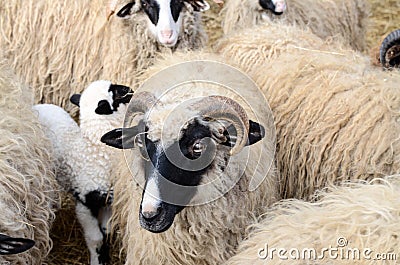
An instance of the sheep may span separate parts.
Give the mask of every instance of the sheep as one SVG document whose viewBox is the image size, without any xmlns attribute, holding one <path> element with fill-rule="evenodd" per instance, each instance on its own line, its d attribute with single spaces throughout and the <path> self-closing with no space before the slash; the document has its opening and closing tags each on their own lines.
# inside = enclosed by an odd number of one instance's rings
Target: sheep
<svg viewBox="0 0 400 265">
<path fill-rule="evenodd" d="M 79 127 L 66 111 L 56 105 L 48 104 L 40 104 L 33 107 L 41 124 L 52 143 L 57 163 L 57 179 L 64 189 L 71 192 L 74 196 L 76 200 L 76 214 L 79 221 L 83 228 L 84 235 L 90 255 L 90 265 L 105 264 L 110 261 L 109 252 L 109 247 L 108 237 L 110 230 L 107 224 L 111 214 L 111 205 L 113 198 L 112 188 L 109 179 L 109 174 L 106 166 L 108 162 L 101 158 L 102 154 L 94 152 L 91 142 L 84 137 Z"/>
<path fill-rule="evenodd" d="M 387 36 L 386 36 L 381 45 L 379 53 L 379 58 L 381 63 L 383 67 L 387 68 L 400 67 L 400 62 L 399 58 L 400 52 L 400 29 L 399 29 L 392 32 Z"/>
<path fill-rule="evenodd" d="M 273 111 L 277 130 L 277 165 L 282 177 L 280 193 L 283 198 L 308 198 L 315 190 L 330 184 L 349 179 L 368 179 L 398 173 L 400 166 L 400 142 L 398 138 L 400 134 L 400 100 L 398 89 L 399 72 L 384 72 L 370 65 L 369 57 L 357 52 L 345 49 L 338 43 L 329 44 L 311 33 L 295 27 L 273 23 L 272 26 L 264 26 L 256 27 L 221 40 L 215 51 L 234 62 L 260 86 Z"/>
<path fill-rule="evenodd" d="M 55 218 L 55 211 L 59 206 L 59 188 L 55 180 L 52 154 L 48 149 L 49 141 L 45 136 L 31 109 L 33 93 L 11 70 L 7 61 L 0 59 L 0 111 L 1 115 L 0 124 L 0 206 L 1 210 L 0 221 L 0 253 L 4 254 L 27 250 L 26 252 L 16 255 L 0 255 L 0 264 L 43 264 L 52 246 L 52 242 L 49 233 L 51 225 Z"/>
<path fill-rule="evenodd" d="M 282 20 L 289 24 L 295 24 L 303 28 L 308 28 L 316 35 L 324 39 L 340 39 L 346 44 L 357 50 L 362 51 L 366 49 L 366 42 L 365 38 L 369 12 L 368 2 L 364 0 L 351 1 L 345 0 L 336 1 L 326 0 L 319 1 L 309 0 L 287 0 L 287 9 L 280 15 L 266 7 L 273 5 L 278 1 L 266 0 L 230 0 L 226 4 L 222 11 L 224 18 L 222 23 L 224 33 L 228 35 L 235 32 L 240 29 L 250 28 L 255 25 L 267 23 L 271 20 Z M 282 32 L 278 32 L 279 36 L 284 36 Z"/>
<path fill-rule="evenodd" d="M 379 262 L 394 262 L 398 258 L 400 246 L 400 200 L 399 196 L 400 188 L 399 175 L 370 181 L 356 181 L 338 186 L 331 186 L 316 193 L 313 202 L 307 202 L 293 199 L 281 201 L 268 210 L 261 220 L 250 227 L 252 231 L 247 239 L 240 244 L 239 253 L 226 262 L 225 265 L 253 264 L 265 264 L 269 262 L 276 264 L 375 264 Z M 270 252 L 275 248 L 275 253 Z"/>
<path fill-rule="evenodd" d="M 28 1 L 17 0 L 4 2 L 0 11 L 0 45 L 17 73 L 24 77 L 26 82 L 35 89 L 35 103 L 52 103 L 62 107 L 71 112 L 73 107 L 67 104 L 69 96 L 74 92 L 81 92 L 82 84 L 86 85 L 94 80 L 105 79 L 113 80 L 122 84 L 134 85 L 135 74 L 151 65 L 158 52 L 170 53 L 176 50 L 196 49 L 205 45 L 206 37 L 200 22 L 201 18 L 199 13 L 208 9 L 209 5 L 205 0 L 191 1 L 157 0 L 129 1 L 121 0 L 111 6 L 116 12 L 107 21 L 107 0 L 86 0 L 73 2 L 65 0 L 50 1 L 46 0 L 36 1 L 32 0 Z"/>
<path fill-rule="evenodd" d="M 219 57 L 213 54 L 188 52 L 166 56 L 142 75 L 143 80 L 167 66 L 179 67 L 163 73 L 169 78 L 151 77 L 147 82 L 149 90 L 142 88 L 135 92 L 128 107 L 124 128 L 112 130 L 104 135 L 100 141 L 117 148 L 134 149 L 125 152 L 114 176 L 113 224 L 120 229 L 127 264 L 220 264 L 234 254 L 237 244 L 246 236 L 244 228 L 269 205 L 277 200 L 277 174 L 274 164 L 274 131 L 272 117 L 267 105 L 254 95 L 261 96 L 252 83 L 243 82 L 243 75 L 220 63 L 203 65 L 203 60 Z M 220 85 L 217 79 L 210 83 L 196 83 L 189 80 L 204 79 L 210 73 L 219 79 L 228 73 L 230 86 L 240 87 L 247 83 L 246 90 L 239 94 Z M 250 188 L 254 176 L 256 180 L 264 179 L 257 189 Z M 182 84 L 171 91 L 166 84 L 172 81 Z M 196 59 L 197 65 L 177 64 Z M 179 83 L 188 76 L 188 82 Z"/>
</svg>

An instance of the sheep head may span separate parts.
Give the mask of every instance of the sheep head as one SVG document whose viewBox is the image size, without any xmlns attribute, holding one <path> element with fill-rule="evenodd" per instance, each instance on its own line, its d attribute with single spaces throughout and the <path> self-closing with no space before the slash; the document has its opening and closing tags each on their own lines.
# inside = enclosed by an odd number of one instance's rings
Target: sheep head
<svg viewBox="0 0 400 265">
<path fill-rule="evenodd" d="M 101 141 L 113 147 L 125 149 L 138 148 L 145 162 L 139 166 L 144 166 L 145 184 L 139 215 L 140 224 L 144 228 L 155 233 L 166 231 L 172 224 L 176 215 L 186 206 L 197 192 L 197 188 L 206 174 L 214 174 L 218 169 L 220 174 L 224 174 L 224 169 L 218 168 L 216 160 L 228 162 L 230 156 L 238 154 L 247 145 L 251 145 L 261 140 L 264 136 L 264 130 L 261 125 L 248 119 L 246 113 L 239 103 L 229 98 L 221 96 L 208 96 L 191 100 L 182 108 L 165 111 L 166 107 L 152 94 L 148 92 L 139 92 L 133 97 L 127 115 L 132 116 L 139 114 L 141 118 L 134 127 L 118 129 L 109 132 L 102 137 Z M 167 113 L 169 115 L 168 119 L 159 119 Z M 166 131 L 160 130 L 161 125 Z"/>
<path fill-rule="evenodd" d="M 268 10 L 269 10 L 276 15 L 281 15 L 286 9 L 286 4 L 285 0 L 259 0 L 259 4 L 263 9 Z"/>
<path fill-rule="evenodd" d="M 183 10 L 191 7 L 192 10 L 198 12 L 204 12 L 210 8 L 209 4 L 204 0 L 142 0 L 138 1 L 132 1 L 125 5 L 117 12 L 117 16 L 121 18 L 127 19 L 131 18 L 133 14 L 139 11 L 143 11 L 147 15 L 148 21 L 148 29 L 157 40 L 161 44 L 168 47 L 174 47 L 177 43 L 182 30 Z M 115 4 L 110 4 L 111 8 L 115 10 L 116 6 Z M 112 14 L 115 11 L 108 11 L 108 14 Z"/>
<path fill-rule="evenodd" d="M 383 67 L 386 68 L 400 67 L 400 29 L 399 29 L 392 32 L 384 39 L 380 48 L 380 61 Z"/>
</svg>

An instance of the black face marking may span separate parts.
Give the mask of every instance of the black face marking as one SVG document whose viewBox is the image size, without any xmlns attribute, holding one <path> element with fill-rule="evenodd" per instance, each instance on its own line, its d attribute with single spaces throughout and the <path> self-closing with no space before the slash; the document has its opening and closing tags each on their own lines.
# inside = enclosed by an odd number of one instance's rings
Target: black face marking
<svg viewBox="0 0 400 265">
<path fill-rule="evenodd" d="M 98 102 L 98 105 L 96 109 L 95 108 L 95 113 L 101 115 L 108 115 L 113 114 L 113 110 L 110 105 L 110 103 L 106 100 L 102 100 Z"/>
<path fill-rule="evenodd" d="M 85 195 L 85 202 L 80 201 L 83 204 L 88 208 L 89 208 L 93 216 L 97 218 L 98 217 L 100 208 L 111 205 L 112 199 L 112 195 L 111 195 L 104 193 L 100 193 L 100 192 L 96 190 L 97 191 L 92 191 Z"/>
<path fill-rule="evenodd" d="M 128 104 L 130 101 L 132 97 L 133 92 L 132 89 L 126 86 L 115 84 L 111 84 L 109 90 L 107 91 L 112 92 L 113 104 L 113 110 L 116 111 L 117 111 L 120 104 Z"/>
<path fill-rule="evenodd" d="M 26 251 L 33 247 L 35 245 L 35 241 L 29 239 L 21 238 L 15 238 L 2 234 L 0 234 L 0 255 L 9 255 L 21 253 Z"/>
<path fill-rule="evenodd" d="M 181 12 L 184 4 L 183 5 L 183 0 L 171 0 L 170 4 L 171 12 L 173 18 L 175 22 L 177 22 L 179 18 Z"/>
<path fill-rule="evenodd" d="M 141 4 L 142 8 L 149 18 L 151 22 L 155 25 L 157 25 L 159 19 L 160 7 L 156 0 L 141 0 Z"/>
<path fill-rule="evenodd" d="M 118 17 L 124 18 L 128 17 L 131 13 L 132 8 L 135 4 L 135 1 L 133 1 L 129 3 L 125 5 L 125 6 L 121 8 L 117 14 Z"/>
<path fill-rule="evenodd" d="M 70 99 L 71 103 L 72 103 L 77 106 L 79 107 L 80 102 L 81 94 L 75 94 L 71 96 Z"/>
<path fill-rule="evenodd" d="M 270 10 L 273 14 L 278 15 L 280 15 L 284 12 L 275 12 L 275 10 L 276 6 L 273 4 L 272 0 L 259 0 L 259 2 L 260 6 L 264 9 L 266 9 Z"/>
</svg>

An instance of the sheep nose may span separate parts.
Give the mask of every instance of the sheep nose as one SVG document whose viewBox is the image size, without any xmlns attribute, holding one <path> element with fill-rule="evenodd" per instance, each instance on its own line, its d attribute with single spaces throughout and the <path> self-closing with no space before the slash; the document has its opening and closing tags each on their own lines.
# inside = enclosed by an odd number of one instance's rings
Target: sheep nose
<svg viewBox="0 0 400 265">
<path fill-rule="evenodd" d="M 166 30 L 162 30 L 161 32 L 161 36 L 165 39 L 170 39 L 172 37 L 173 31 L 170 29 Z"/>
<path fill-rule="evenodd" d="M 142 215 L 146 221 L 150 221 L 154 219 L 159 215 L 160 215 L 161 211 L 161 207 L 158 207 L 157 209 L 149 211 L 142 211 Z"/>
</svg>

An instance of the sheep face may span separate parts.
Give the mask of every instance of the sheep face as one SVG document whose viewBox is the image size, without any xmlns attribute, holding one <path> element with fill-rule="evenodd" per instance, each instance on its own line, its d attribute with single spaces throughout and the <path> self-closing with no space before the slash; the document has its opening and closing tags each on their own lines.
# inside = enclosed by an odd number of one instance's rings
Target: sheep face
<svg viewBox="0 0 400 265">
<path fill-rule="evenodd" d="M 137 125 L 130 128 L 113 130 L 103 136 L 101 141 L 111 146 L 124 149 L 131 148 L 138 148 L 143 158 L 142 164 L 145 182 L 139 214 L 139 218 L 141 226 L 151 232 L 158 233 L 165 231 L 172 225 L 176 215 L 189 204 L 198 191 L 198 186 L 205 184 L 201 181 L 206 178 L 210 179 L 210 175 L 215 178 L 219 177 L 223 178 L 233 150 L 239 145 L 239 149 L 260 141 L 264 136 L 263 127 L 255 122 L 248 120 L 246 116 L 238 117 L 232 117 L 232 115 L 242 115 L 242 110 L 235 106 L 235 110 L 229 110 L 225 105 L 233 103 L 226 100 L 222 103 L 217 101 L 223 97 L 213 97 L 218 98 L 212 105 L 212 115 L 201 111 L 175 114 L 180 117 L 169 117 L 175 126 L 165 126 L 165 120 L 155 119 L 163 112 L 155 107 L 140 120 Z M 226 117 L 221 117 L 219 113 L 215 113 L 215 109 L 221 109 Z M 172 127 L 179 128 L 177 136 L 172 136 L 176 130 Z M 203 105 L 205 101 L 199 101 L 197 106 Z M 161 125 L 164 130 L 159 130 Z M 246 128 L 243 132 L 242 125 Z M 165 135 L 169 139 L 164 139 Z"/>
<path fill-rule="evenodd" d="M 133 92 L 130 88 L 122 85 L 113 84 L 109 81 L 99 80 L 101 81 L 96 81 L 90 84 L 81 95 L 79 94 L 74 94 L 70 99 L 72 103 L 76 105 L 81 107 L 81 115 L 91 115 L 95 114 L 102 115 L 108 115 L 112 114 L 120 109 L 121 107 L 129 102 L 132 96 Z M 125 110 L 120 111 L 125 113 Z"/>
<path fill-rule="evenodd" d="M 272 11 L 273 13 L 277 15 L 281 15 L 286 9 L 286 5 L 285 0 L 259 0 L 259 4 L 263 9 Z"/>
<path fill-rule="evenodd" d="M 141 8 L 148 17 L 148 26 L 150 31 L 157 41 L 163 45 L 169 47 L 173 47 L 177 44 L 182 28 L 182 12 L 186 7 L 186 5 L 191 5 L 194 11 L 201 12 L 209 9 L 209 5 L 206 1 L 200 0 L 196 1 L 180 0 L 140 0 Z M 131 2 L 125 6 L 118 12 L 117 16 L 125 18 L 129 18 L 133 8 L 135 6 L 135 2 Z"/>
</svg>

